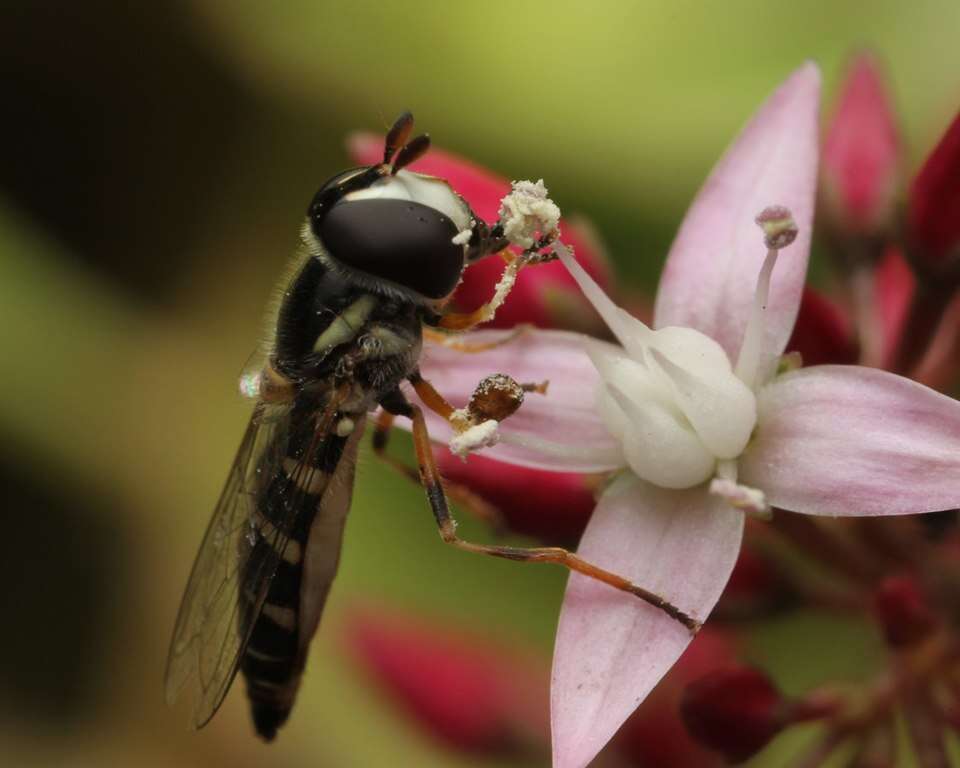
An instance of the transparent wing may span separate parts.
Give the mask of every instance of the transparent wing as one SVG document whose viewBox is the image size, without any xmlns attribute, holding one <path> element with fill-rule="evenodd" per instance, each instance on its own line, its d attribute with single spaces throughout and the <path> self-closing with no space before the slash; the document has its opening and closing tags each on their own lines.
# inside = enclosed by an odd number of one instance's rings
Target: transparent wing
<svg viewBox="0 0 960 768">
<path fill-rule="evenodd" d="M 261 402 L 250 421 L 198 553 L 181 604 L 168 655 L 165 690 L 168 703 L 172 704 L 190 678 L 195 678 L 199 689 L 194 715 L 194 725 L 199 728 L 206 724 L 221 704 L 237 672 L 241 656 L 264 603 L 297 516 L 309 502 L 299 490 L 298 477 L 310 471 L 317 447 L 331 424 L 335 404 L 317 419 L 314 437 L 286 481 L 280 484 L 268 484 L 282 465 L 294 409 L 289 406 L 264 406 Z M 281 510 L 278 524 L 265 524 L 261 530 L 254 513 L 258 494 L 268 487 L 277 498 L 273 508 Z M 254 547 L 259 536 L 265 538 L 269 546 Z M 250 602 L 239 599 L 244 592 Z"/>
</svg>

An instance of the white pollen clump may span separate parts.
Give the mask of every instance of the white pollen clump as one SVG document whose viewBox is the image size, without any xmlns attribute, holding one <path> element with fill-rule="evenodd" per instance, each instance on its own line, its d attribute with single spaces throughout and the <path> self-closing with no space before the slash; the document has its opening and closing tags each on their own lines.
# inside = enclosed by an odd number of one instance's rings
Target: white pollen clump
<svg viewBox="0 0 960 768">
<path fill-rule="evenodd" d="M 451 438 L 449 445 L 450 451 L 464 460 L 470 452 L 486 447 L 491 447 L 499 442 L 498 422 L 491 419 L 469 428 Z"/>
<path fill-rule="evenodd" d="M 471 238 L 472 234 L 472 230 L 468 228 L 461 231 L 456 235 L 452 239 L 452 243 L 456 245 L 467 245 Z"/>
<path fill-rule="evenodd" d="M 512 182 L 512 192 L 502 199 L 499 211 L 499 216 L 502 223 L 505 237 L 510 243 L 525 249 L 530 248 L 536 242 L 538 233 L 542 236 L 548 236 L 557 233 L 561 209 L 547 196 L 548 192 L 542 179 L 536 182 L 526 181 Z"/>
</svg>

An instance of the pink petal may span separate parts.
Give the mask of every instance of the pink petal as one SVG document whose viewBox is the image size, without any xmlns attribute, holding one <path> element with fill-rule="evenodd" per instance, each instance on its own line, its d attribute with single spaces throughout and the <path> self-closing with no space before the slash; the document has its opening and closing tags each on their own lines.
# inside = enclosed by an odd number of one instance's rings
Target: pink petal
<svg viewBox="0 0 960 768">
<path fill-rule="evenodd" d="M 762 235 L 753 218 L 768 205 L 786 205 L 792 212 L 800 232 L 795 242 L 784 250 L 773 274 L 762 355 L 777 356 L 784 350 L 797 314 L 807 266 L 812 225 L 818 152 L 818 108 L 820 77 L 816 65 L 808 63 L 795 72 L 765 103 L 716 166 L 690 208 L 673 245 L 659 287 L 654 322 L 657 328 L 673 325 L 692 327 L 715 338 L 736 361 L 751 309 L 757 278 L 766 253 Z"/>
<path fill-rule="evenodd" d="M 554 653 L 552 689 L 552 725 L 555 768 L 580 768 L 588 764 L 684 651 L 692 638 L 686 627 L 638 599 L 580 575 L 572 574 L 566 591 Z M 717 602 L 738 556 L 744 516 L 701 488 L 687 491 L 667 491 L 629 476 L 604 494 L 584 534 L 579 551 L 585 559 L 622 575 L 672 601 L 676 605 L 703 621 Z"/>
<path fill-rule="evenodd" d="M 772 506 L 808 514 L 865 516 L 917 513 L 960 507 L 960 403 L 908 379 L 875 369 L 849 366 L 822 366 L 794 371 L 775 380 L 760 392 L 758 431 L 740 461 L 740 481 L 763 490 Z"/>
<path fill-rule="evenodd" d="M 512 293 L 489 326 L 507 328 L 522 323 L 529 323 L 542 327 L 556 327 L 559 316 L 572 311 L 573 315 L 591 312 L 562 264 L 554 262 L 523 271 Z M 475 213 L 489 223 L 496 222 L 501 199 L 512 190 L 509 180 L 483 168 L 458 155 L 433 147 L 426 155 L 411 166 L 412 170 L 446 179 L 461 196 L 467 200 Z M 501 259 L 489 258 L 476 263 L 467 270 L 454 298 L 457 308 L 466 311 L 472 310 L 490 298 L 505 266 Z M 580 262 L 591 276 L 604 286 L 610 284 L 610 269 L 603 253 L 591 233 L 564 218 L 560 224 L 563 241 L 574 247 Z M 348 137 L 348 149 L 354 161 L 366 165 L 381 162 L 383 151 L 383 136 L 374 133 L 356 132 Z"/>
<path fill-rule="evenodd" d="M 509 342 L 486 352 L 470 354 L 436 344 L 426 343 L 420 365 L 423 375 L 456 407 L 465 407 L 478 383 L 488 375 L 499 373 L 510 375 L 520 383 L 550 382 L 546 395 L 529 393 L 518 411 L 503 422 L 500 430 L 503 443 L 484 451 L 483 455 L 513 464 L 557 471 L 592 472 L 605 471 L 623 466 L 624 462 L 619 444 L 609 433 L 594 406 L 600 376 L 584 351 L 585 337 L 572 333 L 531 329 Z M 438 440 L 447 442 L 452 432 L 446 422 L 428 412 L 431 435 Z M 457 338 L 469 344 L 484 343 L 504 336 L 504 332 L 482 331 Z M 557 448 L 555 452 L 537 448 L 544 440 Z M 522 441 L 524 445 L 511 444 L 510 441 Z"/>
</svg>

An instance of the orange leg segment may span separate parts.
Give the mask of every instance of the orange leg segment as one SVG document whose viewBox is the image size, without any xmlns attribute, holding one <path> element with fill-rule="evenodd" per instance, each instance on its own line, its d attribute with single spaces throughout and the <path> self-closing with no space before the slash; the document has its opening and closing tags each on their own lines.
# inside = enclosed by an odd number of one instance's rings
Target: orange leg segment
<svg viewBox="0 0 960 768">
<path fill-rule="evenodd" d="M 419 478 L 425 490 L 443 541 L 462 550 L 522 562 L 555 563 L 602 582 L 614 588 L 631 594 L 660 610 L 683 625 L 693 634 L 699 630 L 701 623 L 661 597 L 633 583 L 627 579 L 586 561 L 577 555 L 559 547 L 541 547 L 531 548 L 477 544 L 460 539 L 456 533 L 456 524 L 449 509 L 433 454 L 429 435 L 422 410 L 411 403 L 409 415 L 413 423 L 413 434 L 419 467 Z"/>
</svg>

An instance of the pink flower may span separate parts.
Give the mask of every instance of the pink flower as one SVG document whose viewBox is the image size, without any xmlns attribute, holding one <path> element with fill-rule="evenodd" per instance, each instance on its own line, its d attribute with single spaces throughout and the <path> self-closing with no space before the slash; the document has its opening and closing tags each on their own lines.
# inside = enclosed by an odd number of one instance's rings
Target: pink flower
<svg viewBox="0 0 960 768">
<path fill-rule="evenodd" d="M 491 323 L 491 327 L 507 328 L 524 322 L 545 328 L 563 326 L 584 329 L 583 314 L 590 316 L 590 310 L 569 274 L 557 262 L 522 272 L 512 292 Z M 425 156 L 411 166 L 411 170 L 444 178 L 471 206 L 475 213 L 489 223 L 495 222 L 501 199 L 510 192 L 511 186 L 508 180 L 482 168 L 455 154 L 433 147 Z M 472 310 L 488 299 L 503 271 L 503 262 L 496 258 L 487 258 L 470 267 L 454 297 L 454 303 L 464 311 Z M 565 240 L 577 249 L 578 256 L 589 273 L 603 285 L 609 284 L 610 275 L 608 266 L 592 232 L 584 225 L 561 220 L 560 229 Z M 376 134 L 357 132 L 348 139 L 349 152 L 356 162 L 369 165 L 381 161 L 383 150 L 383 137 Z"/>
<path fill-rule="evenodd" d="M 827 209 L 835 223 L 844 231 L 861 235 L 875 234 L 889 225 L 893 212 L 899 180 L 900 145 L 896 123 L 879 66 L 871 55 L 863 54 L 852 60 L 825 138 L 823 156 L 823 180 Z"/>
<path fill-rule="evenodd" d="M 487 455 L 504 461 L 562 471 L 618 471 L 593 513 L 578 551 L 584 558 L 650 589 L 702 621 L 709 615 L 724 588 L 740 549 L 745 509 L 762 514 L 768 506 L 814 515 L 896 515 L 960 507 L 960 403 L 904 378 L 871 368 L 831 365 L 780 372 L 777 365 L 796 320 L 807 265 L 816 185 L 819 70 L 809 63 L 793 74 L 770 98 L 723 157 L 696 198 L 671 249 L 657 295 L 654 330 L 614 305 L 561 245 L 557 253 L 620 342 L 613 345 L 570 333 L 535 330 L 485 354 L 463 355 L 441 347 L 427 350 L 423 373 L 456 402 L 466 402 L 476 381 L 491 372 L 507 373 L 519 381 L 551 380 L 548 396 L 532 397 L 501 426 L 501 441 Z M 555 767 L 586 766 L 687 647 L 691 632 L 664 612 L 576 573 L 569 580 L 558 629 L 552 677 L 552 724 Z M 753 217 L 761 210 L 768 243 L 765 249 Z M 435 420 L 433 435 L 442 440 L 447 423 Z"/>
</svg>

